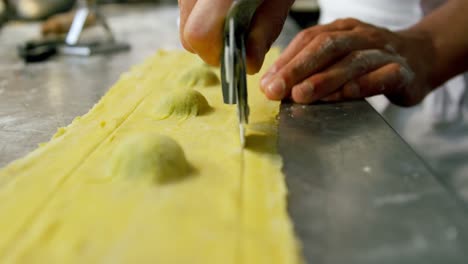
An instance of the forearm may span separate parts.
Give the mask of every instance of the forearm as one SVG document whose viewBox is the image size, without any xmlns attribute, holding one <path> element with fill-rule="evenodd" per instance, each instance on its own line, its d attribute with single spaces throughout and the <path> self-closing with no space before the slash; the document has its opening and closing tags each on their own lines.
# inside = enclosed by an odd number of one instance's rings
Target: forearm
<svg viewBox="0 0 468 264">
<path fill-rule="evenodd" d="M 417 24 L 402 33 L 417 34 L 427 34 L 433 43 L 426 43 L 432 46 L 434 53 L 433 58 L 424 58 L 428 63 L 432 63 L 432 67 L 430 84 L 435 88 L 456 75 L 468 70 L 468 2 L 467 0 L 451 0 L 427 16 Z"/>
</svg>

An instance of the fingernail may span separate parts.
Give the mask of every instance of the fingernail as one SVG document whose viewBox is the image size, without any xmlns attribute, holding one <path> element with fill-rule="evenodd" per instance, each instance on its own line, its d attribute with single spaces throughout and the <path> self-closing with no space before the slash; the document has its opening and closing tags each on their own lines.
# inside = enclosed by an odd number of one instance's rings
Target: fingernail
<svg viewBox="0 0 468 264">
<path fill-rule="evenodd" d="M 282 99 L 284 96 L 285 91 L 286 87 L 285 81 L 281 78 L 280 78 L 273 80 L 268 86 L 267 88 L 271 96 L 272 95 L 276 97 L 274 98 Z"/>
<path fill-rule="evenodd" d="M 268 72 L 262 77 L 261 82 L 262 83 L 260 83 L 262 87 L 265 87 L 268 83 L 273 75 L 273 73 Z"/>
</svg>

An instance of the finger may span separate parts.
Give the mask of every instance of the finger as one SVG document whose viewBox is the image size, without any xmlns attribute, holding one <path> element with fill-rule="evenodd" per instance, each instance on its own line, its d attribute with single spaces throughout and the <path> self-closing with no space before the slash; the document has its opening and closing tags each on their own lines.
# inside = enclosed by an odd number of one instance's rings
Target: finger
<svg viewBox="0 0 468 264">
<path fill-rule="evenodd" d="M 357 99 L 362 98 L 361 94 L 362 96 L 361 88 L 357 82 L 355 81 L 350 81 L 341 89 L 332 93 L 332 94 L 328 95 L 323 98 L 319 99 L 322 101 L 327 102 L 334 102 L 348 100 Z"/>
<path fill-rule="evenodd" d="M 312 103 L 331 94 L 350 81 L 356 79 L 385 65 L 392 62 L 398 62 L 402 60 L 401 57 L 395 56 L 380 50 L 365 50 L 363 51 L 355 51 L 336 64 L 321 73 L 313 75 L 301 83 L 293 87 L 291 95 L 293 100 L 299 103 Z"/>
<path fill-rule="evenodd" d="M 406 66 L 398 63 L 390 63 L 355 80 L 351 81 L 344 85 L 342 89 L 322 99 L 324 101 L 337 101 L 357 99 L 364 98 L 387 93 L 392 93 L 399 90 L 403 87 L 407 87 L 412 82 L 414 75 Z"/>
<path fill-rule="evenodd" d="M 232 3 L 232 0 L 198 0 L 192 10 L 188 18 L 184 27 L 183 38 L 192 49 L 196 53 L 207 63 L 214 66 L 218 66 L 222 43 L 222 34 L 225 17 Z"/>
<path fill-rule="evenodd" d="M 343 96 L 341 89 L 340 91 L 335 92 L 325 97 L 320 99 L 320 101 L 325 102 L 335 102 L 344 101 L 345 99 Z"/>
<path fill-rule="evenodd" d="M 338 31 L 334 25 L 335 24 L 329 24 L 327 25 L 322 25 L 316 26 L 306 29 L 302 31 L 298 34 L 296 36 L 282 53 L 280 56 L 271 68 L 271 72 L 276 72 L 283 67 L 289 62 L 306 46 L 316 37 L 320 34 L 327 32 Z M 341 29 L 339 31 L 345 31 L 354 28 L 350 25 L 349 27 L 344 27 Z"/>
<path fill-rule="evenodd" d="M 261 83 L 261 88 L 263 92 L 266 85 L 274 75 L 290 61 L 301 51 L 319 34 L 327 31 L 325 26 L 315 26 L 302 31 L 294 37 L 294 38 L 271 67 L 267 71 L 262 78 Z"/>
<path fill-rule="evenodd" d="M 188 18 L 197 0 L 178 0 L 180 15 L 179 34 L 180 40 L 182 44 L 185 49 L 191 52 L 193 52 L 193 50 L 189 44 L 185 39 L 183 35 L 184 29 Z"/>
<path fill-rule="evenodd" d="M 258 72 L 262 66 L 265 55 L 268 51 L 273 43 L 279 35 L 282 29 L 290 8 L 294 1 L 295 0 L 269 0 L 263 2 L 258 8 L 250 26 L 250 30 L 247 42 L 247 47 L 246 51 L 247 59 L 247 65 L 248 73 L 252 74 Z"/>
<path fill-rule="evenodd" d="M 335 102 L 347 100 L 351 100 L 363 98 L 370 96 L 374 96 L 370 94 L 366 96 L 365 96 L 363 91 L 359 85 L 358 82 L 354 81 L 350 81 L 341 89 L 332 93 L 332 94 L 320 99 L 321 101 L 328 102 Z"/>
<path fill-rule="evenodd" d="M 285 66 L 268 81 L 264 87 L 266 96 L 271 99 L 280 100 L 289 95 L 292 87 L 303 80 L 307 77 L 321 70 L 350 53 L 356 50 L 377 49 L 383 48 L 385 44 L 383 40 L 377 40 L 371 39 L 352 31 L 339 31 L 337 32 L 328 32 L 322 33 L 317 36 L 298 54 Z"/>
<path fill-rule="evenodd" d="M 363 23 L 360 22 L 354 19 L 339 19 L 330 24 L 314 26 L 304 30 L 299 33 L 295 37 L 282 53 L 276 61 L 265 74 L 262 79 L 262 83 L 261 87 L 263 88 L 271 77 L 277 72 L 285 66 L 300 52 L 316 37 L 322 33 L 336 31 L 345 31 L 350 30 Z"/>
</svg>

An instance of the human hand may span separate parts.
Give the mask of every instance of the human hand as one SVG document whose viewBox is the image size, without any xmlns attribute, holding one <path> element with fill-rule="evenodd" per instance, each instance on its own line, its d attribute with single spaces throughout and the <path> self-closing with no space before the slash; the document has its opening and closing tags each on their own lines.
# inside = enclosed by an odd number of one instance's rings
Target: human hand
<svg viewBox="0 0 468 264">
<path fill-rule="evenodd" d="M 400 32 L 394 32 L 367 24 L 354 19 L 342 19 L 329 24 L 309 28 L 298 34 L 262 79 L 261 89 L 270 100 L 281 100 L 290 96 L 297 103 L 309 104 L 319 100 L 326 101 L 336 101 L 358 99 L 380 94 L 384 94 L 394 103 L 405 106 L 417 104 L 433 89 L 431 82 L 432 59 L 434 55 L 432 42 L 429 36 L 422 33 L 409 30 Z"/>
<path fill-rule="evenodd" d="M 180 38 L 184 48 L 193 53 L 197 54 L 207 63 L 214 66 L 218 66 L 220 62 L 220 58 L 222 43 L 222 33 L 224 24 L 224 20 L 232 4 L 233 0 L 179 0 L 180 14 Z M 280 33 L 285 21 L 290 7 L 295 0 L 266 0 L 258 8 L 252 21 L 249 36 L 246 43 L 247 71 L 251 74 L 259 71 L 263 62 L 265 55 Z"/>
</svg>

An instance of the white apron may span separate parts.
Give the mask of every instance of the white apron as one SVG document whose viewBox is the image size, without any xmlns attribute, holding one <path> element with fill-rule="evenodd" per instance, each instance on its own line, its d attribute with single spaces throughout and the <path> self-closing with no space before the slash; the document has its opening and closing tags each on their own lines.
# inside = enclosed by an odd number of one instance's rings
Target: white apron
<svg viewBox="0 0 468 264">
<path fill-rule="evenodd" d="M 385 97 L 379 96 L 367 99 L 376 108 L 396 130 L 423 158 L 434 171 L 438 175 L 446 177 L 447 182 L 458 190 L 459 194 L 468 202 L 468 88 L 468 74 L 455 77 L 429 95 L 420 105 L 410 108 L 402 108 L 388 103 Z M 395 30 L 406 28 L 419 20 L 446 0 L 319 0 L 321 11 L 320 23 L 329 23 L 338 18 L 353 17 L 372 24 Z"/>
</svg>

